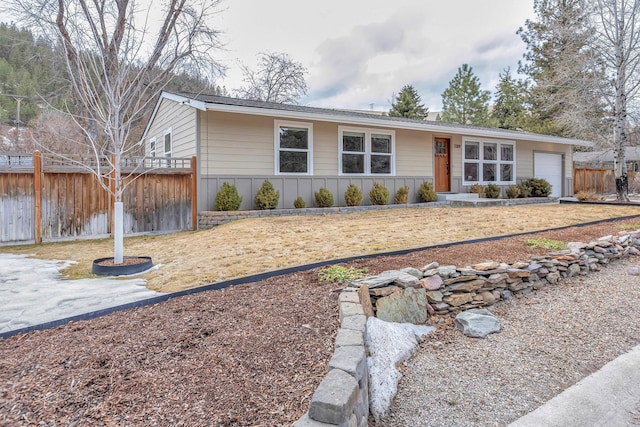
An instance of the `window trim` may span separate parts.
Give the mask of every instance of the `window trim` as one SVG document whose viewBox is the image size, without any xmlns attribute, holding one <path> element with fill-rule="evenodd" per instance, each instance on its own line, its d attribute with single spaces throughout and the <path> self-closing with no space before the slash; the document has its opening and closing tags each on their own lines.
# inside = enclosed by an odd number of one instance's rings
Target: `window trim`
<svg viewBox="0 0 640 427">
<path fill-rule="evenodd" d="M 395 134 L 395 130 L 376 128 L 366 128 L 347 126 L 338 126 L 338 176 L 364 176 L 387 177 L 396 176 L 396 169 L 395 165 L 396 161 Z M 343 173 L 343 153 L 349 154 L 350 153 L 356 154 L 359 152 L 343 151 L 343 136 L 344 132 L 364 133 L 364 152 L 361 153 L 364 155 L 364 173 Z M 389 135 L 391 138 L 391 153 L 380 153 L 372 151 L 372 135 Z M 371 155 L 377 156 L 381 155 L 390 157 L 390 173 L 371 173 Z"/>
<path fill-rule="evenodd" d="M 167 128 L 163 133 L 163 145 L 162 147 L 163 157 L 173 157 L 173 141 L 172 128 Z M 166 149 L 166 136 L 169 135 L 170 139 L 170 149 L 168 152 Z"/>
<path fill-rule="evenodd" d="M 492 183 L 499 185 L 511 185 L 516 184 L 516 140 L 503 140 L 483 138 L 464 137 L 462 143 L 462 186 L 470 186 L 477 183 L 482 185 L 486 185 Z M 496 180 L 492 181 L 487 181 L 483 180 L 483 168 L 484 164 L 496 164 Z M 478 165 L 478 180 L 470 181 L 466 181 L 465 166 L 467 163 L 473 163 Z M 484 144 L 496 144 L 497 156 L 497 160 L 484 160 Z M 478 159 L 466 159 L 466 143 L 474 142 L 478 143 Z M 501 165 L 512 164 L 512 181 L 501 181 Z M 502 146 L 512 146 L 513 160 L 502 160 Z"/>
<path fill-rule="evenodd" d="M 291 176 L 313 176 L 313 123 L 309 122 L 300 122 L 285 120 L 276 120 L 274 122 L 274 175 Z M 307 172 L 280 172 L 280 137 L 279 133 L 280 127 L 306 128 L 308 133 L 308 145 L 307 149 L 297 149 L 287 148 L 282 151 L 301 152 L 307 152 Z"/>
<path fill-rule="evenodd" d="M 155 136 L 149 139 L 149 157 L 156 157 L 157 151 L 157 140 Z"/>
</svg>

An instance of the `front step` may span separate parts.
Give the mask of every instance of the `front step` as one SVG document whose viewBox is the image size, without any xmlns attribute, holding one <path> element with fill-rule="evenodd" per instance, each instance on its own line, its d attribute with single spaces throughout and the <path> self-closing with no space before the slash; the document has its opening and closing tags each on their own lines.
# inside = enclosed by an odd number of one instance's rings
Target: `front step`
<svg viewBox="0 0 640 427">
<path fill-rule="evenodd" d="M 437 193 L 437 202 L 443 202 L 463 200 L 478 200 L 479 198 L 477 193 Z"/>
</svg>

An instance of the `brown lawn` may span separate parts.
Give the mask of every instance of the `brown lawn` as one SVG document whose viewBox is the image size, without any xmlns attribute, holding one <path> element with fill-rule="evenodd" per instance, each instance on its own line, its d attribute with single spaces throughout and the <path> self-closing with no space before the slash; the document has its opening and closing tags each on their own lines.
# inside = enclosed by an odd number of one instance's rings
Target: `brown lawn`
<svg viewBox="0 0 640 427">
<path fill-rule="evenodd" d="M 125 255 L 149 255 L 160 268 L 141 276 L 148 280 L 148 287 L 157 291 L 170 292 L 264 272 L 326 260 L 428 246 L 436 244 L 553 228 L 609 218 L 640 214 L 640 209 L 634 206 L 556 204 L 503 207 L 462 208 L 444 207 L 399 209 L 335 215 L 256 218 L 237 221 L 209 230 L 161 235 L 126 238 Z M 79 262 L 64 271 L 71 278 L 90 276 L 92 259 L 113 255 L 112 239 L 101 239 L 33 245 L 0 247 L 0 252 L 33 254 L 42 258 L 73 260 Z"/>
</svg>

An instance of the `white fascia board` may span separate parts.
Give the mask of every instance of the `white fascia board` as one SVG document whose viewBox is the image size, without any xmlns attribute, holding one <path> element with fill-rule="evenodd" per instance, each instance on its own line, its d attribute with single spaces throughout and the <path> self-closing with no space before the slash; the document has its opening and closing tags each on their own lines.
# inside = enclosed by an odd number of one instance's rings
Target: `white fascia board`
<svg viewBox="0 0 640 427">
<path fill-rule="evenodd" d="M 347 124 L 422 131 L 460 135 L 474 137 L 478 136 L 503 139 L 512 139 L 537 142 L 545 142 L 568 145 L 577 145 L 592 146 L 592 142 L 575 140 L 555 136 L 514 132 L 496 131 L 489 128 L 483 129 L 471 129 L 442 125 L 431 125 L 427 123 L 394 122 L 372 118 L 323 113 L 313 113 L 297 111 L 230 105 L 211 103 L 205 103 L 207 111 L 214 111 L 284 118 L 291 119 L 341 123 Z"/>
<path fill-rule="evenodd" d="M 159 97 L 157 101 L 153 111 L 148 120 L 142 135 L 138 144 L 142 144 L 146 138 L 148 130 L 156 115 L 160 105 L 163 99 L 166 99 L 186 105 L 205 111 L 206 107 L 204 102 L 181 96 L 171 93 L 163 91 Z"/>
</svg>

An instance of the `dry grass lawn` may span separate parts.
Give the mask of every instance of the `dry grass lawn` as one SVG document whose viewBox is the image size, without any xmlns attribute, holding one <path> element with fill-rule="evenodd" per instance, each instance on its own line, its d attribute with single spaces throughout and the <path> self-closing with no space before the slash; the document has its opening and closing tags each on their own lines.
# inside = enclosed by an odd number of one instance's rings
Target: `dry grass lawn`
<svg viewBox="0 0 640 427">
<path fill-rule="evenodd" d="M 125 244 L 125 255 L 149 255 L 160 268 L 144 275 L 150 289 L 166 292 L 171 292 L 268 271 L 326 260 L 428 246 L 436 244 L 546 229 L 604 219 L 632 215 L 640 215 L 640 209 L 634 206 L 556 204 L 503 207 L 462 208 L 447 207 L 398 209 L 338 215 L 258 218 L 237 221 L 209 230 L 162 235 L 127 238 Z M 64 271 L 71 278 L 90 276 L 92 259 L 113 255 L 112 239 L 101 239 L 19 246 L 0 246 L 0 252 L 33 254 L 41 258 L 73 260 L 79 262 Z"/>
</svg>

